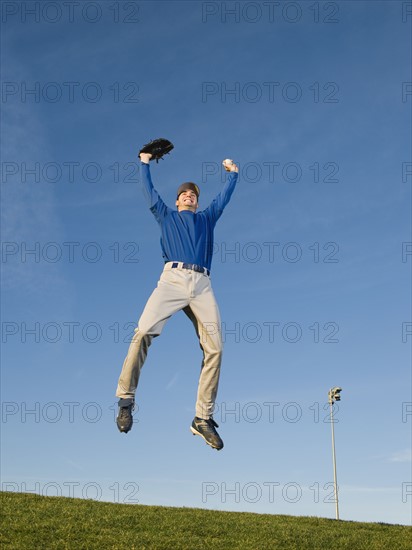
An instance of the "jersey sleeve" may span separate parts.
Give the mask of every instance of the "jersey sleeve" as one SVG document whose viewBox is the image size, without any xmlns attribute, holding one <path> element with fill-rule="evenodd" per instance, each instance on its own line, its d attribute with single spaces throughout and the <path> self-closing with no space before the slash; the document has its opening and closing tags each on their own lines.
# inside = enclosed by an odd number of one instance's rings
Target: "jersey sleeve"
<svg viewBox="0 0 412 550">
<path fill-rule="evenodd" d="M 228 203 L 236 186 L 238 178 L 238 172 L 230 172 L 228 179 L 224 186 L 222 190 L 205 210 L 204 212 L 208 215 L 211 220 L 214 225 L 220 217 Z"/>
<path fill-rule="evenodd" d="M 165 204 L 158 193 L 154 187 L 152 182 L 149 164 L 141 162 L 141 170 L 143 187 L 143 191 L 147 201 L 150 209 L 153 214 L 158 222 L 164 218 L 168 213 L 171 209 Z"/>
</svg>

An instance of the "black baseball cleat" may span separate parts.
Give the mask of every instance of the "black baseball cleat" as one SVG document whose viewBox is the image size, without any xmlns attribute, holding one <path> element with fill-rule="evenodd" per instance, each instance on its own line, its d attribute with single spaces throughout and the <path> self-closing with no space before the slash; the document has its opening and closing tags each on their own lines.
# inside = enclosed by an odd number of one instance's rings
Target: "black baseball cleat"
<svg viewBox="0 0 412 550">
<path fill-rule="evenodd" d="M 118 415 L 116 420 L 117 426 L 120 432 L 126 433 L 130 431 L 132 427 L 133 423 L 133 419 L 132 412 L 135 406 L 134 400 L 131 397 L 126 399 L 120 399 L 118 403 L 119 408 Z"/>
<path fill-rule="evenodd" d="M 209 445 L 213 448 L 217 450 L 221 450 L 224 445 L 222 440 L 217 432 L 215 428 L 219 425 L 211 418 L 207 419 L 203 419 L 195 417 L 190 428 L 194 436 L 195 435 L 200 435 L 205 441 Z"/>
</svg>

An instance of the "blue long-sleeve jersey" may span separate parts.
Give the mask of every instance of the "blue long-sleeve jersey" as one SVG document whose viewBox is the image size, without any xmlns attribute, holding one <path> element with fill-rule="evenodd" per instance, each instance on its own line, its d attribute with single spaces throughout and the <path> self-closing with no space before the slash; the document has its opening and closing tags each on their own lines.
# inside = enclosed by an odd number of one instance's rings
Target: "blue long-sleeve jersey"
<svg viewBox="0 0 412 550">
<path fill-rule="evenodd" d="M 228 203 L 235 188 L 239 173 L 230 172 L 228 179 L 222 190 L 205 210 L 194 213 L 188 210 L 178 211 L 167 206 L 163 201 L 154 187 L 151 178 L 150 169 L 148 163 L 141 163 L 142 173 L 143 189 L 150 208 L 161 228 L 161 245 L 164 261 L 177 261 L 196 264 L 211 270 L 214 238 L 214 228 L 224 209 Z"/>
</svg>

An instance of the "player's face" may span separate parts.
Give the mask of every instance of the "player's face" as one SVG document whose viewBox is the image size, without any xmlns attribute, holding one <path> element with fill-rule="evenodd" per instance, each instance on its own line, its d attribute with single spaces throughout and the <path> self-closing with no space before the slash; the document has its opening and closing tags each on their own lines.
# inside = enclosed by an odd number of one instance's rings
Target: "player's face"
<svg viewBox="0 0 412 550">
<path fill-rule="evenodd" d="M 198 202 L 196 193 L 191 190 L 186 190 L 180 194 L 176 202 L 176 204 L 178 211 L 185 210 L 190 210 L 195 212 L 198 206 Z"/>
</svg>

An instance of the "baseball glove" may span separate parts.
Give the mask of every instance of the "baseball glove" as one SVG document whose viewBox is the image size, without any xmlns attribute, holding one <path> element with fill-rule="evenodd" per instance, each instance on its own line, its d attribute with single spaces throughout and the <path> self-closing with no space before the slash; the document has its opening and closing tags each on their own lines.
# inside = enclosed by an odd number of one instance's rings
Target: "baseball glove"
<svg viewBox="0 0 412 550">
<path fill-rule="evenodd" d="M 152 155 L 151 160 L 156 160 L 157 163 L 159 159 L 161 159 L 165 154 L 169 154 L 172 150 L 174 146 L 170 141 L 164 138 L 157 138 L 144 145 L 138 153 L 147 153 Z"/>
</svg>

